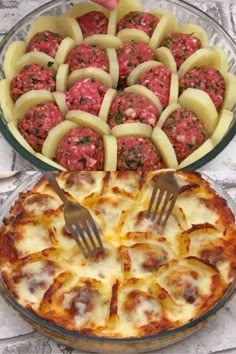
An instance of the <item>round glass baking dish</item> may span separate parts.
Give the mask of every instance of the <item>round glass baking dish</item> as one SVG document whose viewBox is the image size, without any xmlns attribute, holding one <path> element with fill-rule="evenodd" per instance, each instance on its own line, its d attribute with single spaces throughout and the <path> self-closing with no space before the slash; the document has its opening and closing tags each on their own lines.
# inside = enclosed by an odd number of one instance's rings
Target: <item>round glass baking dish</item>
<svg viewBox="0 0 236 354">
<path fill-rule="evenodd" d="M 196 24 L 201 26 L 206 32 L 208 36 L 210 45 L 215 45 L 224 49 L 228 57 L 230 72 L 236 74 L 236 45 L 230 35 L 225 31 L 223 27 L 216 22 L 208 15 L 194 6 L 189 4 L 182 0 L 141 0 L 143 7 L 147 10 L 157 7 L 161 7 L 168 10 L 178 18 L 179 22 Z M 5 37 L 1 43 L 0 48 L 0 79 L 4 79 L 4 73 L 2 69 L 5 54 L 8 47 L 13 41 L 25 39 L 31 23 L 33 20 L 42 15 L 61 15 L 71 6 L 71 2 L 62 0 L 54 0 L 40 7 L 25 17 L 15 25 Z M 2 112 L 0 108 L 0 131 L 13 149 L 29 162 L 33 166 L 41 170 L 54 170 L 56 169 L 36 157 L 25 149 L 14 137 L 8 129 Z M 212 150 L 200 159 L 185 168 L 188 170 L 194 170 L 201 167 L 216 157 L 230 142 L 236 133 L 236 107 L 234 107 L 234 118 L 228 131 L 218 145 Z M 83 1 L 77 0 L 76 3 Z"/>
<path fill-rule="evenodd" d="M 12 308 L 25 320 L 35 328 L 53 339 L 66 345 L 72 347 L 82 350 L 93 352 L 110 353 L 120 353 L 122 352 L 129 353 L 145 352 L 162 348 L 175 343 L 186 338 L 201 328 L 221 309 L 228 303 L 236 292 L 236 278 L 231 284 L 219 302 L 202 315 L 185 325 L 178 328 L 154 335 L 144 337 L 136 338 L 119 339 L 113 338 L 95 337 L 78 333 L 64 329 L 38 317 L 18 304 L 7 288 L 0 275 L 0 294 L 6 302 Z M 17 199 L 19 194 L 24 191 L 30 190 L 42 176 L 40 172 L 35 172 L 33 175 L 27 176 L 5 201 L 0 209 L 0 226 L 3 220 L 7 215 L 11 207 Z M 226 200 L 229 207 L 235 216 L 236 214 L 236 206 L 234 202 L 226 192 L 221 188 L 211 179 L 202 173 L 202 177 L 209 182 L 212 188 L 222 197 Z"/>
</svg>

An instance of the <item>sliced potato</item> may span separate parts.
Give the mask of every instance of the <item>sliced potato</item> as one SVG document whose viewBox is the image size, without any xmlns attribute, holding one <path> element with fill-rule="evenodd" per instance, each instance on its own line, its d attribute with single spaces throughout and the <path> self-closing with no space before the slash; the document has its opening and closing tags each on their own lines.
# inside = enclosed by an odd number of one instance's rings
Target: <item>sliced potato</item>
<svg viewBox="0 0 236 354">
<path fill-rule="evenodd" d="M 95 79 L 99 81 L 106 86 L 111 88 L 113 85 L 112 79 L 110 74 L 101 69 L 96 68 L 92 67 L 87 67 L 89 68 L 79 69 L 74 71 L 69 75 L 68 82 L 68 87 L 71 87 L 76 81 L 87 78 L 91 78 Z"/>
<path fill-rule="evenodd" d="M 113 48 L 108 48 L 107 50 L 107 54 L 109 62 L 109 70 L 112 81 L 112 86 L 113 88 L 117 88 L 119 79 L 119 65 L 117 57 L 117 53 L 115 49 Z"/>
<path fill-rule="evenodd" d="M 151 48 L 155 49 L 160 46 L 161 43 L 163 39 L 171 33 L 174 32 L 176 32 L 177 28 L 177 22 L 176 17 L 171 14 L 166 14 L 161 18 L 156 27 L 156 28 L 153 33 L 149 44 Z"/>
<path fill-rule="evenodd" d="M 108 89 L 104 97 L 103 102 L 101 106 L 99 114 L 99 118 L 106 122 L 108 118 L 108 116 L 112 102 L 116 95 L 116 90 L 114 89 Z"/>
<path fill-rule="evenodd" d="M 195 67 L 198 66 L 202 66 L 207 65 L 211 67 L 215 67 L 213 66 L 216 61 L 215 55 L 215 51 L 211 48 L 201 48 L 191 55 L 190 57 L 186 59 L 180 67 L 178 72 L 179 78 L 180 79 L 189 71 Z"/>
<path fill-rule="evenodd" d="M 57 163 L 43 155 L 39 153 L 35 153 L 37 154 L 35 156 L 42 161 L 47 164 L 54 168 L 55 168 L 62 171 L 66 171 L 66 169 Z"/>
<path fill-rule="evenodd" d="M 103 137 L 105 154 L 104 169 L 106 171 L 116 171 L 117 167 L 117 142 L 116 138 L 110 135 L 104 135 Z"/>
<path fill-rule="evenodd" d="M 11 43 L 6 52 L 3 65 L 4 72 L 7 79 L 12 79 L 17 73 L 17 63 L 20 58 L 25 54 L 26 50 L 26 46 L 25 42 L 21 41 L 16 41 Z"/>
<path fill-rule="evenodd" d="M 212 133 L 216 127 L 218 118 L 218 113 L 213 102 L 210 97 L 207 93 L 203 91 L 198 89 L 189 88 L 183 92 L 179 98 L 179 102 L 181 106 L 190 110 L 200 119 L 204 126 L 208 134 Z"/>
<path fill-rule="evenodd" d="M 118 48 L 121 46 L 122 42 L 119 38 L 113 35 L 105 34 L 95 34 L 84 39 L 84 43 L 88 44 L 92 44 L 99 45 L 104 48 Z"/>
<path fill-rule="evenodd" d="M 59 92 L 65 92 L 67 88 L 67 83 L 69 75 L 69 65 L 67 64 L 61 64 L 58 69 L 56 77 L 56 90 Z"/>
<path fill-rule="evenodd" d="M 161 156 L 167 167 L 177 169 L 178 165 L 176 154 L 172 145 L 169 139 L 162 129 L 158 128 L 160 127 L 155 127 L 152 133 L 152 134 L 151 138 L 154 144 L 157 148 L 161 155 Z"/>
<path fill-rule="evenodd" d="M 83 42 L 83 35 L 81 30 L 80 27 L 75 19 L 70 17 L 62 16 L 57 16 L 56 22 L 57 21 L 58 32 L 63 38 L 68 37 L 72 38 L 75 42 L 77 44 L 79 44 Z"/>
<path fill-rule="evenodd" d="M 233 112 L 229 111 L 230 110 L 223 109 L 220 113 L 218 123 L 216 128 L 211 136 L 211 139 L 214 145 L 217 145 L 222 139 L 227 132 L 233 120 Z"/>
<path fill-rule="evenodd" d="M 226 87 L 225 88 L 225 93 L 223 107 L 225 109 L 232 110 L 234 105 L 236 102 L 236 77 L 235 75 L 231 73 L 226 73 L 228 74 L 224 75 Z"/>
<path fill-rule="evenodd" d="M 67 57 L 72 50 L 76 47 L 76 43 L 72 38 L 68 37 L 64 38 L 59 47 L 56 55 L 55 60 L 58 64 L 63 64 L 66 60 Z"/>
<path fill-rule="evenodd" d="M 208 47 L 208 37 L 206 33 L 203 29 L 203 28 L 197 25 L 193 24 L 183 24 L 178 27 L 178 32 L 181 33 L 187 34 L 191 34 L 198 38 L 200 41 L 203 48 L 206 47 Z"/>
<path fill-rule="evenodd" d="M 176 103 L 178 101 L 179 93 L 179 79 L 177 74 L 176 73 L 172 73 L 171 78 L 170 90 L 169 99 L 169 104 Z"/>
<path fill-rule="evenodd" d="M 79 126 L 77 124 L 67 120 L 65 120 L 58 125 L 54 127 L 54 128 L 50 130 L 46 139 L 44 142 L 42 149 L 42 154 L 46 156 L 47 158 L 52 159 L 56 156 L 56 153 L 58 145 L 66 133 L 71 130 Z"/>
<path fill-rule="evenodd" d="M 143 8 L 140 0 L 128 0 L 130 1 L 124 0 L 119 0 L 117 8 L 118 15 L 117 18 L 118 21 L 123 17 L 130 12 L 135 11 L 143 11 Z"/>
<path fill-rule="evenodd" d="M 16 122 L 11 121 L 8 125 L 9 132 L 10 131 L 19 144 L 20 144 L 29 152 L 34 155 L 35 153 L 35 152 L 22 135 L 19 131 L 15 123 Z"/>
<path fill-rule="evenodd" d="M 202 158 L 204 156 L 211 151 L 214 147 L 213 143 L 212 143 L 211 139 L 208 139 L 197 149 L 190 155 L 182 161 L 179 165 L 179 169 L 186 167 Z"/>
<path fill-rule="evenodd" d="M 15 121 L 20 121 L 26 114 L 29 110 L 31 108 L 39 104 L 42 104 L 55 101 L 53 94 L 46 90 L 33 90 L 28 92 L 23 95 L 15 102 L 14 113 L 14 117 Z"/>
<path fill-rule="evenodd" d="M 16 66 L 17 72 L 20 72 L 25 66 L 33 64 L 39 64 L 47 68 L 49 68 L 54 72 L 58 71 L 57 70 L 58 65 L 57 64 L 55 61 L 55 59 L 46 54 L 42 52 L 33 51 L 33 52 L 26 53 L 26 54 L 21 57 L 18 61 Z"/>
<path fill-rule="evenodd" d="M 152 60 L 139 64 L 136 68 L 135 68 L 132 70 L 127 79 L 128 86 L 130 86 L 136 84 L 140 76 L 145 72 L 157 67 L 158 66 L 163 66 L 163 64 L 159 62 Z"/>
<path fill-rule="evenodd" d="M 59 92 L 54 92 L 52 93 L 55 100 L 59 108 L 63 115 L 66 115 L 68 111 L 68 108 L 66 104 L 66 98 L 65 93 Z"/>
<path fill-rule="evenodd" d="M 174 58 L 169 48 L 163 46 L 155 50 L 156 59 L 162 63 L 173 72 L 177 72 L 177 66 Z"/>
<path fill-rule="evenodd" d="M 212 51 L 213 50 L 215 54 L 214 59 L 212 66 L 218 70 L 223 74 L 226 74 L 228 70 L 228 59 L 226 53 L 222 48 L 216 47 L 212 47 Z"/>
<path fill-rule="evenodd" d="M 162 128 L 167 118 L 174 112 L 178 109 L 181 108 L 180 104 L 176 103 L 173 103 L 171 104 L 165 108 L 165 109 L 162 113 L 158 121 L 157 126 L 157 127 Z"/>
<path fill-rule="evenodd" d="M 145 96 L 147 98 L 158 108 L 159 112 L 163 111 L 161 110 L 163 109 L 159 99 L 152 91 L 145 87 L 141 85 L 133 85 L 129 87 L 128 87 L 123 91 L 127 92 L 131 92 Z"/>
<path fill-rule="evenodd" d="M 113 35 L 114 37 L 116 35 L 117 27 L 117 18 L 118 14 L 117 12 L 117 8 L 113 10 L 112 10 L 109 15 L 108 29 L 107 32 L 109 35 Z"/>
<path fill-rule="evenodd" d="M 117 33 L 117 38 L 119 38 L 123 44 L 124 43 L 131 42 L 131 41 L 140 42 L 148 44 L 150 40 L 150 38 L 144 31 L 136 29 L 123 29 Z"/>
<path fill-rule="evenodd" d="M 104 121 L 98 117 L 86 112 L 79 110 L 75 111 L 71 111 L 66 115 L 66 119 L 75 123 L 80 126 L 85 126 L 90 128 L 94 130 L 101 135 L 109 134 L 110 132 L 110 128 L 108 124 Z"/>
<path fill-rule="evenodd" d="M 76 18 L 80 16 L 82 16 L 90 12 L 96 11 L 101 12 L 107 16 L 107 18 L 109 14 L 109 10 L 99 5 L 92 3 L 86 2 L 82 2 L 84 3 L 80 3 L 73 6 L 64 14 L 67 16 L 68 16 Z"/>
<path fill-rule="evenodd" d="M 157 8 L 153 9 L 147 12 L 149 13 L 159 18 L 159 19 L 166 15 L 170 15 L 170 12 L 165 9 L 161 8 Z"/>
<path fill-rule="evenodd" d="M 14 103 L 11 96 L 10 91 L 10 79 L 0 80 L 0 104 L 3 112 L 4 118 L 7 122 L 9 122 L 13 120 L 13 115 Z"/>
<path fill-rule="evenodd" d="M 37 18 L 37 19 L 33 21 L 29 31 L 27 35 L 26 42 L 29 43 L 29 42 L 34 35 L 40 32 L 45 31 L 50 31 L 54 33 L 58 33 L 57 28 L 57 24 L 56 17 L 54 16 L 41 16 Z"/>
<path fill-rule="evenodd" d="M 117 138 L 125 136 L 142 137 L 150 138 L 152 133 L 152 129 L 149 125 L 141 123 L 123 123 L 125 124 L 118 125 L 114 127 L 111 131 L 111 134 Z"/>
</svg>

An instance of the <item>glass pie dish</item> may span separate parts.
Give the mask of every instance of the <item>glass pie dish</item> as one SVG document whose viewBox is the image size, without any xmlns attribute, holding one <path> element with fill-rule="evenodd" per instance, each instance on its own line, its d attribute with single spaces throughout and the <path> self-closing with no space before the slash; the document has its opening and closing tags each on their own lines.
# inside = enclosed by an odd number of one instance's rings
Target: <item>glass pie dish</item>
<svg viewBox="0 0 236 354">
<path fill-rule="evenodd" d="M 196 24 L 201 27 L 206 33 L 209 39 L 209 44 L 223 49 L 227 55 L 229 64 L 229 72 L 236 74 L 236 45 L 228 33 L 217 23 L 209 16 L 193 6 L 179 0 L 175 1 L 168 0 L 154 1 L 142 1 L 145 10 L 153 9 L 157 6 L 167 10 L 171 13 L 176 16 L 179 22 Z M 6 51 L 10 44 L 14 41 L 24 40 L 31 24 L 33 20 L 43 15 L 60 15 L 66 12 L 71 5 L 68 1 L 55 0 L 40 7 L 24 18 L 9 32 L 3 40 L 0 47 L 0 58 L 1 68 L 3 67 L 3 63 Z M 1 120 L 0 118 L 0 129 L 3 135 L 14 149 L 23 157 L 31 163 L 36 168 L 44 170 L 49 170 L 56 169 L 56 167 L 46 162 L 30 152 L 21 145 L 8 128 L 7 124 L 7 120 L 0 109 Z M 213 149 L 208 152 L 202 157 L 195 162 L 187 165 L 186 169 L 193 170 L 197 169 L 209 162 L 219 154 L 230 142 L 233 138 L 236 132 L 236 111 L 234 107 L 233 111 L 234 117 L 226 133 L 220 141 L 215 145 Z M 4 80 L 4 73 L 2 69 L 0 71 L 0 78 Z"/>
<path fill-rule="evenodd" d="M 51 322 L 41 318 L 29 310 L 20 305 L 15 299 L 11 292 L 6 285 L 2 277 L 0 279 L 0 293 L 2 297 L 18 314 L 35 328 L 51 338 L 68 346 L 87 351 L 88 349 L 92 352 L 120 353 L 122 351 L 126 353 L 131 352 L 147 352 L 153 350 L 162 348 L 175 343 L 186 338 L 207 324 L 214 316 L 222 308 L 229 302 L 236 292 L 236 279 L 233 280 L 221 298 L 211 307 L 205 312 L 193 320 L 182 326 L 153 335 L 148 335 L 139 337 L 123 338 L 113 338 L 99 336 L 99 337 L 89 334 L 85 334 L 63 328 Z M 20 193 L 28 191 L 32 189 L 42 176 L 40 173 L 35 173 L 24 180 L 7 199 L 2 206 L 0 210 L 0 220 L 3 221 L 7 216 L 11 208 L 18 198 Z M 234 215 L 236 214 L 236 208 L 235 204 L 228 194 L 206 175 L 202 174 L 202 176 L 210 185 L 215 192 L 226 201 L 228 206 Z"/>
</svg>

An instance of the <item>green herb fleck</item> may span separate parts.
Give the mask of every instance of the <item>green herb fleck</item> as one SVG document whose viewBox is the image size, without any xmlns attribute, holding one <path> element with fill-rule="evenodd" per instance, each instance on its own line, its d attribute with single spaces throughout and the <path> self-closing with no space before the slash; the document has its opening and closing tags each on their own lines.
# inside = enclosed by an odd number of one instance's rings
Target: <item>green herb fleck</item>
<svg viewBox="0 0 236 354">
<path fill-rule="evenodd" d="M 47 64 L 48 67 L 52 67 L 54 64 L 55 63 L 51 61 L 50 60 Z"/>
<path fill-rule="evenodd" d="M 120 124 L 122 122 L 123 114 L 121 111 L 118 111 L 115 116 L 115 118 L 116 124 Z"/>
<path fill-rule="evenodd" d="M 79 145 L 90 142 L 90 136 L 85 136 L 81 138 L 78 138 L 77 143 L 77 145 Z"/>
</svg>

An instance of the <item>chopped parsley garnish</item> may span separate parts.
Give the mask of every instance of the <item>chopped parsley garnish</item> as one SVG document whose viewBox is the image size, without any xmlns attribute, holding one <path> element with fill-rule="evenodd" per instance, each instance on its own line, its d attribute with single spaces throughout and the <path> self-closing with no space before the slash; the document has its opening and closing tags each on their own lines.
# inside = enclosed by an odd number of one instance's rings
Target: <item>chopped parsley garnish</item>
<svg viewBox="0 0 236 354">
<path fill-rule="evenodd" d="M 81 97 L 80 99 L 80 103 L 83 104 L 87 103 L 88 102 L 88 98 L 85 97 Z"/>
<path fill-rule="evenodd" d="M 42 35 L 38 37 L 38 41 L 47 41 L 48 40 L 47 36 L 43 35 Z"/>
<path fill-rule="evenodd" d="M 47 64 L 48 67 L 52 67 L 54 64 L 55 63 L 51 61 L 50 60 Z"/>
<path fill-rule="evenodd" d="M 115 116 L 115 120 L 116 124 L 120 124 L 122 122 L 123 114 L 121 111 L 118 111 Z"/>
<path fill-rule="evenodd" d="M 90 142 L 90 136 L 85 136 L 81 138 L 78 138 L 77 143 L 77 145 L 79 145 Z"/>
</svg>

